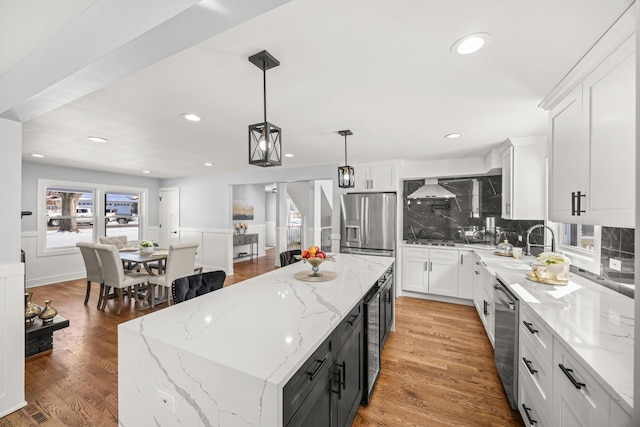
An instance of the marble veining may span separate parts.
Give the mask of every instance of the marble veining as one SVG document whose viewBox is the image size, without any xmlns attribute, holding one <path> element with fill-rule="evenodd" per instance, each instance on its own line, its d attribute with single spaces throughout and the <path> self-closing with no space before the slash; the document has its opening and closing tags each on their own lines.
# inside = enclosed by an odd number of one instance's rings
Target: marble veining
<svg viewBox="0 0 640 427">
<path fill-rule="evenodd" d="M 505 261 L 487 251 L 476 251 L 491 271 L 507 284 L 518 295 L 521 304 L 527 304 L 555 333 L 562 341 L 562 345 L 571 351 L 590 373 L 621 406 L 628 414 L 632 414 L 633 400 L 634 307 L 633 299 L 574 274 L 570 275 L 569 284 L 562 286 L 554 286 L 532 282 L 524 277 L 524 271 L 516 266 L 528 264 L 536 258 L 526 257 L 519 261 L 510 260 L 514 268 L 505 267 Z"/>
<path fill-rule="evenodd" d="M 310 271 L 310 266 L 300 262 L 222 289 L 122 324 L 119 328 L 119 421 L 122 426 L 145 425 L 277 426 L 282 422 L 282 388 L 293 374 L 357 303 L 393 262 L 394 258 L 337 254 L 334 262 L 324 262 L 319 271 L 336 271 L 338 278 L 327 282 L 303 282 L 292 278 L 297 271 Z M 175 414 L 160 403 L 160 390 L 175 397 Z"/>
</svg>

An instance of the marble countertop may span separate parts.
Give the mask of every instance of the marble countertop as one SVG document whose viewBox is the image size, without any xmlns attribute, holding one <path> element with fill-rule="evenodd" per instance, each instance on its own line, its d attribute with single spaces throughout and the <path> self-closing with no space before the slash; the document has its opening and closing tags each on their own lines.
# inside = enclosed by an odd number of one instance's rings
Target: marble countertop
<svg viewBox="0 0 640 427">
<path fill-rule="evenodd" d="M 476 251 L 490 271 L 495 274 L 510 287 L 519 298 L 521 304 L 526 304 L 538 314 L 564 343 L 583 363 L 590 372 L 628 414 L 632 414 L 633 398 L 634 309 L 634 301 L 630 298 L 575 274 L 570 274 L 568 285 L 554 286 L 533 282 L 526 279 L 525 275 L 536 257 L 526 256 L 519 260 L 494 255 L 491 251 Z"/>
<path fill-rule="evenodd" d="M 220 421 L 227 417 L 232 420 L 219 425 L 274 425 L 281 409 L 278 404 L 282 389 L 288 380 L 394 262 L 394 258 L 359 255 L 335 254 L 335 262 L 327 261 L 320 265 L 320 271 L 331 271 L 337 273 L 337 279 L 324 282 L 308 282 L 294 279 L 294 273 L 312 270 L 308 263 L 299 262 L 121 324 L 119 328 L 119 411 L 127 422 L 120 425 L 141 425 L 155 417 L 154 413 L 163 409 L 157 407 L 156 388 L 177 396 L 175 416 L 183 423 L 190 422 L 202 423 L 204 419 Z"/>
</svg>

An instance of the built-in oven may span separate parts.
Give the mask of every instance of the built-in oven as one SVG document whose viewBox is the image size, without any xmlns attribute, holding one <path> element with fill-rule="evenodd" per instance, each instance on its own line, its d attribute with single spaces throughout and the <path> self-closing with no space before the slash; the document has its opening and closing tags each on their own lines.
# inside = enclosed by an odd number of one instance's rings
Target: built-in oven
<svg viewBox="0 0 640 427">
<path fill-rule="evenodd" d="M 381 367 L 380 354 L 380 287 L 376 284 L 367 294 L 364 299 L 364 325 L 365 329 L 364 334 L 365 347 L 364 356 L 364 372 L 365 370 L 362 404 L 367 405 L 379 375 Z"/>
<path fill-rule="evenodd" d="M 519 308 L 519 300 L 498 277 L 494 283 L 495 299 L 495 340 L 494 361 L 502 383 L 510 404 L 513 409 L 517 408 L 518 386 L 518 365 L 517 361 L 518 353 L 518 330 Z"/>
</svg>

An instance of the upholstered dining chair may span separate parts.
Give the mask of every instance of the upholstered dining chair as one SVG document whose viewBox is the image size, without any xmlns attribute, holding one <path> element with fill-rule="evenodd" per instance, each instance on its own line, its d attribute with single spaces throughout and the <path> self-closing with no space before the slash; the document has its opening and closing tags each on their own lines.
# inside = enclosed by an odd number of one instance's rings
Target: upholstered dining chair
<svg viewBox="0 0 640 427">
<path fill-rule="evenodd" d="M 293 249 L 295 250 L 291 250 L 283 252 L 279 254 L 281 267 L 300 261 L 300 259 L 296 258 L 295 255 L 301 255 L 301 250 L 299 249 Z"/>
<path fill-rule="evenodd" d="M 176 279 L 172 284 L 171 288 L 171 292 L 174 304 L 176 304 L 222 288 L 227 274 L 221 270 L 217 270 Z"/>
<path fill-rule="evenodd" d="M 117 303 L 117 308 L 116 315 L 120 314 L 121 308 L 124 302 L 124 290 L 131 287 L 137 287 L 148 282 L 150 277 L 148 274 L 124 270 L 118 249 L 115 245 L 94 244 L 94 247 L 100 260 L 102 267 L 104 283 L 104 290 L 101 308 L 104 311 L 108 297 L 109 289 L 113 288 L 116 295 Z M 137 290 L 134 295 L 138 294 Z"/>
<path fill-rule="evenodd" d="M 194 274 L 194 270 L 195 260 L 198 243 L 179 243 L 181 244 L 170 245 L 169 248 L 164 273 L 159 275 L 151 276 L 149 282 L 151 286 L 150 290 L 152 298 L 151 302 L 152 308 L 154 305 L 154 299 L 153 297 L 156 285 L 164 287 L 167 294 L 167 299 L 168 305 L 172 304 L 171 286 L 174 280 L 183 277 L 187 277 Z"/>
<path fill-rule="evenodd" d="M 107 244 L 114 245 L 119 249 L 126 247 L 128 243 L 128 239 L 126 235 L 121 235 L 123 236 L 113 236 L 107 237 L 103 236 L 99 237 L 100 244 Z"/>
<path fill-rule="evenodd" d="M 84 261 L 86 271 L 87 285 L 84 303 L 86 305 L 89 299 L 91 290 L 91 282 L 100 283 L 100 290 L 97 307 L 99 308 L 102 302 L 104 289 L 104 282 L 101 263 L 99 258 L 94 248 L 95 244 L 86 242 L 77 242 L 76 245 L 79 249 Z"/>
</svg>

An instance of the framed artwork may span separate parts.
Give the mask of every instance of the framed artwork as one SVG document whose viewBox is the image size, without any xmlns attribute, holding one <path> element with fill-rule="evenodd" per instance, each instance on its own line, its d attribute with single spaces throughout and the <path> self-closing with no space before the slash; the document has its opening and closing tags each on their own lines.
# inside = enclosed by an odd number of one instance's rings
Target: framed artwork
<svg viewBox="0 0 640 427">
<path fill-rule="evenodd" d="M 252 201 L 248 201 L 244 200 L 234 199 L 233 201 L 232 214 L 232 220 L 254 220 L 254 205 Z"/>
</svg>

